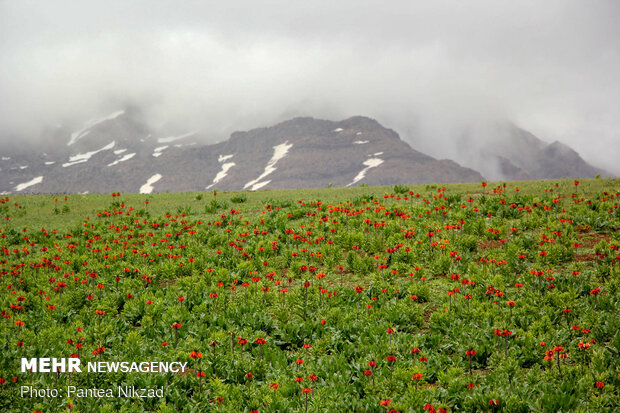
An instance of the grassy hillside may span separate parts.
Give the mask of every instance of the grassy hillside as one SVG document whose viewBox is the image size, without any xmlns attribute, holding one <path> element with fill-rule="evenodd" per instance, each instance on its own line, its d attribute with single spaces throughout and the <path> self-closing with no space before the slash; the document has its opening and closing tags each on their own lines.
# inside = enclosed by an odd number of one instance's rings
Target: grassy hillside
<svg viewBox="0 0 620 413">
<path fill-rule="evenodd" d="M 80 411 L 373 412 L 470 411 L 584 411 L 611 412 L 619 409 L 620 298 L 620 179 L 576 180 L 418 186 L 335 188 L 287 191 L 9 196 L 0 202 L 0 309 L 4 319 L 0 326 L 0 411 Z M 189 370 L 183 373 L 109 373 L 55 374 L 20 372 L 20 357 L 78 357 L 83 361 L 187 361 Z M 109 389 L 124 385 L 163 390 L 164 395 L 143 398 L 67 396 L 67 384 L 83 389 Z M 21 385 L 60 390 L 58 397 L 29 397 L 20 393 Z"/>
</svg>

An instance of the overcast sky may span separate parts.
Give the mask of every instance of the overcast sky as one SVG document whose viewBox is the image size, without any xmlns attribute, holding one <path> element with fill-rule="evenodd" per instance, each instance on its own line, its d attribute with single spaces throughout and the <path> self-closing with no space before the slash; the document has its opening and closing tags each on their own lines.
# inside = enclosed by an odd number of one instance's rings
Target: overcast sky
<svg viewBox="0 0 620 413">
<path fill-rule="evenodd" d="M 224 140 L 232 131 L 271 125 L 281 120 L 300 115 L 339 120 L 352 115 L 367 115 L 398 132 L 417 149 L 438 157 L 451 157 L 450 140 L 472 124 L 500 119 L 509 120 L 550 142 L 558 139 L 572 146 L 588 160 L 620 175 L 620 0 L 452 1 L 243 1 L 50 1 L 0 0 L 0 127 L 2 136 L 17 133 L 37 137 L 41 127 L 60 123 L 79 124 L 89 118 L 106 114 L 130 103 L 143 107 L 153 122 L 189 130 L 198 129 L 214 139 Z"/>
</svg>

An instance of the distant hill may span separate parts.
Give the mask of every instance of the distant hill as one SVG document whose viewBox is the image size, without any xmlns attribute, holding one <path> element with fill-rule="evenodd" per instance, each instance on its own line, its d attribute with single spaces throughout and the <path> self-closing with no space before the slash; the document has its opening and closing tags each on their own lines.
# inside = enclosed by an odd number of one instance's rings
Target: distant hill
<svg viewBox="0 0 620 413">
<path fill-rule="evenodd" d="M 612 176 L 609 172 L 593 166 L 585 161 L 578 153 L 568 146 L 558 141 L 551 143 L 545 142 L 529 132 L 510 123 L 495 123 L 482 130 L 478 129 L 468 131 L 462 134 L 456 143 L 461 146 L 456 160 L 462 164 L 477 170 L 488 179 L 493 181 L 508 180 L 528 180 L 595 177 L 598 173 L 602 176 Z"/>
</svg>

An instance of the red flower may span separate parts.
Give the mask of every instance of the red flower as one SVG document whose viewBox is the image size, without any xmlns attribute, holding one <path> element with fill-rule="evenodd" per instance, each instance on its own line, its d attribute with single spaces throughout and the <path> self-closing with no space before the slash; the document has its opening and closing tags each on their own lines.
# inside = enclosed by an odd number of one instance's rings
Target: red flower
<svg viewBox="0 0 620 413">
<path fill-rule="evenodd" d="M 367 369 L 367 370 L 364 371 L 364 375 L 367 376 L 372 376 L 373 372 L 372 374 L 372 371 Z"/>
<path fill-rule="evenodd" d="M 302 391 L 303 394 L 307 394 L 312 392 L 312 389 L 310 388 L 304 388 Z"/>
<path fill-rule="evenodd" d="M 391 399 L 384 399 L 386 400 L 381 400 L 380 403 L 381 406 L 389 406 L 391 402 Z"/>
<path fill-rule="evenodd" d="M 472 357 L 470 356 L 474 356 L 476 355 L 476 351 L 474 350 L 467 350 L 466 353 L 466 355 Z"/>
<path fill-rule="evenodd" d="M 368 362 L 368 366 L 372 368 L 373 369 L 375 368 L 377 364 L 376 363 L 376 362 L 372 360 Z"/>
<path fill-rule="evenodd" d="M 597 382 L 596 383 L 596 387 L 598 388 L 602 388 L 606 385 L 603 382 L 599 381 Z"/>
<path fill-rule="evenodd" d="M 386 361 L 389 363 L 392 363 L 396 361 L 396 356 L 392 355 L 390 355 L 386 357 Z"/>
</svg>

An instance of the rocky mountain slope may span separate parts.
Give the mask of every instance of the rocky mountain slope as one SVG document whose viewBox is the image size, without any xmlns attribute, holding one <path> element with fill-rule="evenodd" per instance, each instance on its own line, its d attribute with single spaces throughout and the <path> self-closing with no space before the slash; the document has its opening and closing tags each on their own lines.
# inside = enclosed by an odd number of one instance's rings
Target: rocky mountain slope
<svg viewBox="0 0 620 413">
<path fill-rule="evenodd" d="M 308 118 L 296 118 L 271 127 L 233 133 L 228 141 L 210 145 L 199 145 L 200 136 L 190 131 L 174 136 L 156 136 L 138 117 L 124 111 L 119 111 L 102 118 L 89 121 L 80 130 L 70 131 L 60 129 L 50 132 L 44 142 L 57 142 L 47 147 L 24 148 L 18 145 L 4 150 L 0 163 L 0 193 L 109 192 L 113 191 L 130 192 L 197 191 L 214 189 L 227 190 L 244 190 L 323 187 L 327 186 L 384 185 L 415 183 L 481 181 L 483 177 L 479 173 L 448 160 L 438 160 L 414 150 L 395 133 L 369 118 L 355 117 L 338 122 Z"/>
</svg>

